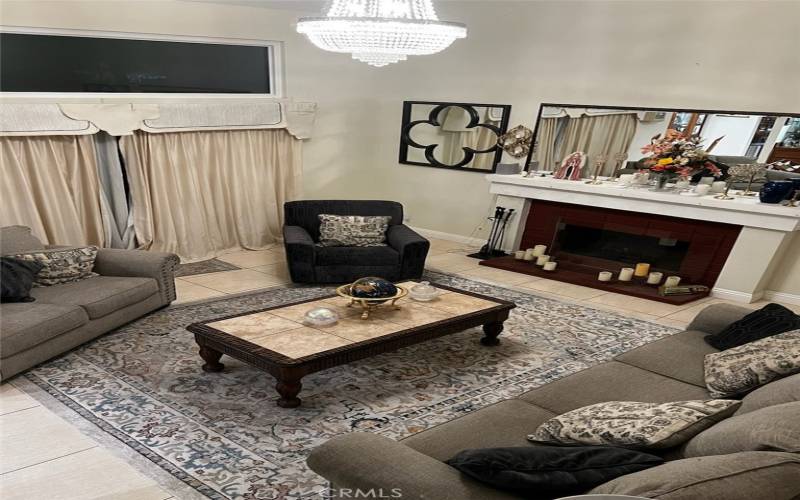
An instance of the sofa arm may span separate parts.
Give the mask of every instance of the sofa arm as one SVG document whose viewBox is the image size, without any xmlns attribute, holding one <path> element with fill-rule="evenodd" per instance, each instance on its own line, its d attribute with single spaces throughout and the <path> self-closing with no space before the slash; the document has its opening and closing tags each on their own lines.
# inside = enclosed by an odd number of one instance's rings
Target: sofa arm
<svg viewBox="0 0 800 500">
<path fill-rule="evenodd" d="M 93 271 L 103 276 L 137 277 L 149 277 L 157 281 L 162 300 L 162 305 L 166 305 L 175 300 L 176 296 L 174 273 L 176 267 L 180 262 L 179 256 L 171 253 L 121 249 L 101 248 L 98 252 Z"/>
<path fill-rule="evenodd" d="M 296 283 L 314 283 L 314 269 L 316 253 L 315 248 L 315 244 L 311 236 L 303 227 L 297 226 L 284 226 L 283 231 L 284 243 L 287 261 L 292 281 Z"/>
<path fill-rule="evenodd" d="M 516 497 L 483 485 L 469 478 L 450 466 L 391 439 L 378 435 L 366 433 L 352 433 L 334 438 L 313 450 L 307 460 L 310 468 L 330 481 L 334 490 L 334 498 L 351 498 L 342 490 L 381 490 L 387 498 L 441 500 L 510 500 Z"/>
<path fill-rule="evenodd" d="M 426 257 L 430 247 L 430 242 L 407 226 L 403 225 L 395 225 L 388 228 L 387 235 L 387 242 L 394 249 L 399 252 L 402 265 L 402 274 L 403 278 L 420 277 L 423 271 Z"/>
<path fill-rule="evenodd" d="M 695 330 L 704 332 L 710 334 L 717 334 L 729 325 L 754 311 L 752 309 L 728 304 L 712 304 L 701 311 L 688 326 L 686 330 Z"/>
</svg>

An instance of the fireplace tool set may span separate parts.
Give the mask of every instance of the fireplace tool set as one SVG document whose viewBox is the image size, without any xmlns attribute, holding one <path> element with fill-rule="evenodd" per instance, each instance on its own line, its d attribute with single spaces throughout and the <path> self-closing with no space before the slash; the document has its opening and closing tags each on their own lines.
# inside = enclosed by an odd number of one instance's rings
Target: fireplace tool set
<svg viewBox="0 0 800 500">
<path fill-rule="evenodd" d="M 482 246 L 479 252 L 468 255 L 471 257 L 482 259 L 486 259 L 496 257 L 501 257 L 508 254 L 500 249 L 504 236 L 507 224 L 516 209 L 508 209 L 498 206 L 495 210 L 494 216 L 487 219 L 493 222 L 486 244 Z"/>
</svg>

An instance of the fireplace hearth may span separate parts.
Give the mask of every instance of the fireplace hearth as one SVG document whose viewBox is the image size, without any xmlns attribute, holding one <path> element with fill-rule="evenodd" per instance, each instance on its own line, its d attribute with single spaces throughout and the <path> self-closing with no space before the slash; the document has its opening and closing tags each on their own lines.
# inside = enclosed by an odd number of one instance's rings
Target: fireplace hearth
<svg viewBox="0 0 800 500">
<path fill-rule="evenodd" d="M 663 297 L 659 295 L 656 286 L 646 284 L 643 279 L 626 282 L 615 281 L 621 267 L 633 267 L 640 262 L 650 263 L 652 270 L 682 277 L 682 284 L 702 285 L 712 288 L 741 230 L 741 226 L 570 204 L 548 201 L 532 200 L 520 247 L 529 248 L 539 244 L 547 245 L 551 260 L 558 262 L 557 271 L 547 272 L 529 262 L 506 257 L 481 261 L 483 265 L 674 304 L 686 303 L 704 297 L 707 293 Z M 611 271 L 616 278 L 611 282 L 599 282 L 596 277 L 600 271 Z"/>
</svg>

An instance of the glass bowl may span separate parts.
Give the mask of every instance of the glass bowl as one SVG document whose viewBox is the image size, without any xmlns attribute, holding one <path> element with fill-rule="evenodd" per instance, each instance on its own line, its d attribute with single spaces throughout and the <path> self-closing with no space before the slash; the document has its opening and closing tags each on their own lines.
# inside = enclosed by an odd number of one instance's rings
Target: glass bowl
<svg viewBox="0 0 800 500">
<path fill-rule="evenodd" d="M 332 325 L 338 323 L 339 317 L 337 313 L 331 309 L 324 307 L 318 307 L 310 310 L 305 313 L 303 323 L 309 326 L 317 327 Z"/>
<path fill-rule="evenodd" d="M 441 293 L 427 281 L 423 281 L 416 285 L 412 286 L 409 290 L 409 295 L 413 300 L 425 302 L 433 300 Z"/>
</svg>

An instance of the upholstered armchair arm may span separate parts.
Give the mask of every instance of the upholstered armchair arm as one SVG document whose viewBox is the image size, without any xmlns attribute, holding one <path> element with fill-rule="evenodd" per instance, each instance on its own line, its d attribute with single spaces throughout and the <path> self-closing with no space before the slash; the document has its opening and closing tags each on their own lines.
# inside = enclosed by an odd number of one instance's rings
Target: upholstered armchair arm
<svg viewBox="0 0 800 500">
<path fill-rule="evenodd" d="M 408 277 L 420 277 L 422 274 L 426 257 L 430 247 L 430 242 L 405 225 L 394 225 L 389 227 L 387 234 L 387 240 L 389 245 L 400 253 L 402 265 L 402 275 Z"/>
<path fill-rule="evenodd" d="M 133 250 L 102 248 L 98 252 L 93 271 L 101 275 L 110 276 L 135 277 L 149 277 L 157 281 L 162 300 L 162 305 L 166 305 L 175 300 L 176 296 L 174 274 L 176 266 L 181 262 L 176 254 L 161 252 L 154 252 L 142 250 Z"/>
<path fill-rule="evenodd" d="M 739 320 L 754 310 L 743 307 L 727 304 L 712 304 L 701 311 L 688 326 L 686 330 L 695 330 L 704 332 L 710 334 L 716 334 L 732 323 Z"/>
<path fill-rule="evenodd" d="M 386 498 L 440 500 L 507 500 L 519 498 L 485 486 L 471 479 L 444 463 L 388 438 L 368 433 L 351 433 L 334 438 L 313 450 L 307 460 L 309 467 L 332 483 L 335 498 L 348 498 L 343 490 L 377 491 L 381 488 Z M 340 496 L 335 495 L 337 491 L 343 492 Z"/>
<path fill-rule="evenodd" d="M 283 231 L 285 250 L 290 273 L 293 282 L 304 283 L 309 283 L 314 282 L 315 246 L 314 242 L 311 236 L 303 227 L 297 226 L 284 226 Z"/>
</svg>

